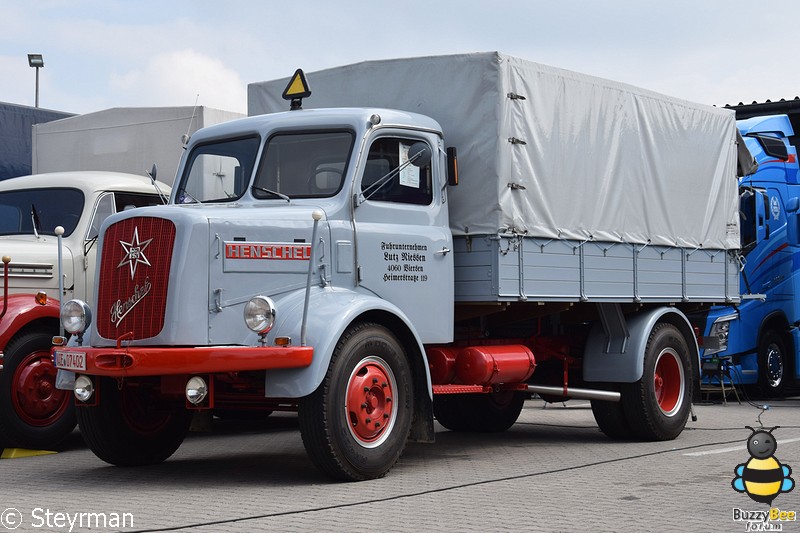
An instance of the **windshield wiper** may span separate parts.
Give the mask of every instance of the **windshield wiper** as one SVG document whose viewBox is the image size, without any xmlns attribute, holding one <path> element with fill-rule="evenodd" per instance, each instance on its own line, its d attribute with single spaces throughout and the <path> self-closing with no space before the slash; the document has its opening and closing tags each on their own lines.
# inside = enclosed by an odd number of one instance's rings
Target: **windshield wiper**
<svg viewBox="0 0 800 533">
<path fill-rule="evenodd" d="M 40 219 L 34 204 L 32 202 L 31 207 L 31 211 L 32 223 L 34 234 L 37 239 L 39 238 L 39 234 L 38 230 L 41 224 Z"/>
<path fill-rule="evenodd" d="M 287 202 L 291 202 L 290 197 L 282 193 L 265 188 L 253 184 L 252 189 L 271 194 L 287 201 Z"/>
<path fill-rule="evenodd" d="M 187 197 L 195 203 L 201 203 L 201 202 L 184 189 L 180 193 L 177 198 L 179 199 L 178 203 L 182 204 L 189 203 L 184 201 Z"/>
</svg>

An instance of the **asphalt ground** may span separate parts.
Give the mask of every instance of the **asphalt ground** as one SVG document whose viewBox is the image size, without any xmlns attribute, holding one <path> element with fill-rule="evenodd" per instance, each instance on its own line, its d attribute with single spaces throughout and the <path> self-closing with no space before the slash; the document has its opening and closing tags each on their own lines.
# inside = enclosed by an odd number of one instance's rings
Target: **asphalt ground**
<svg viewBox="0 0 800 533">
<path fill-rule="evenodd" d="M 502 434 L 466 434 L 450 432 L 437 425 L 436 444 L 409 444 L 401 460 L 384 479 L 355 483 L 332 482 L 317 471 L 305 454 L 295 415 L 277 413 L 262 421 L 245 423 L 214 419 L 210 432 L 192 432 L 175 455 L 161 465 L 136 468 L 112 467 L 100 461 L 83 443 L 77 430 L 57 454 L 0 459 L 0 531 L 13 528 L 17 531 L 187 531 L 210 532 L 269 531 L 627 531 L 635 532 L 779 530 L 800 532 L 800 489 L 778 493 L 770 507 L 732 489 L 736 466 L 752 459 L 745 445 L 751 433 L 745 426 L 773 428 L 778 444 L 773 457 L 794 469 L 791 478 L 800 482 L 800 396 L 770 402 L 767 411 L 729 396 L 727 404 L 717 395 L 693 408 L 697 417 L 676 440 L 665 442 L 613 442 L 597 430 L 588 401 L 548 404 L 536 399 L 527 401 L 517 424 Z M 786 513 L 783 520 L 757 521 L 755 512 L 774 508 Z"/>
</svg>

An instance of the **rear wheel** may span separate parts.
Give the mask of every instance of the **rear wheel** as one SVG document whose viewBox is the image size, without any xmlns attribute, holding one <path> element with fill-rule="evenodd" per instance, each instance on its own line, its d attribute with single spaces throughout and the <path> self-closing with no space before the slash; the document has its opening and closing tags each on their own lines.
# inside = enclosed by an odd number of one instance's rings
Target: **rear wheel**
<svg viewBox="0 0 800 533">
<path fill-rule="evenodd" d="M 486 432 L 501 432 L 510 428 L 517 420 L 523 407 L 526 393 L 518 391 L 504 391 L 486 394 L 441 395 L 434 399 L 434 413 L 439 423 L 448 429 L 455 431 Z"/>
<path fill-rule="evenodd" d="M 50 352 L 52 344 L 52 334 L 44 330 L 34 330 L 13 338 L 4 349 L 3 370 L 0 374 L 0 447 L 47 448 L 56 447 L 76 426 L 72 393 L 55 388 L 56 371 Z"/>
<path fill-rule="evenodd" d="M 659 323 L 652 329 L 645 351 L 642 379 L 635 383 L 623 385 L 622 401 L 626 419 L 635 436 L 645 440 L 670 440 L 675 438 L 682 432 L 689 415 L 693 386 L 689 348 L 683 336 L 676 326 L 668 323 Z"/>
<path fill-rule="evenodd" d="M 776 330 L 766 330 L 759 343 L 758 356 L 758 378 L 759 392 L 769 398 L 781 397 L 786 386 L 787 367 L 788 363 L 787 352 L 784 339 Z"/>
<path fill-rule="evenodd" d="M 591 407 L 596 422 L 603 433 L 610 438 L 618 440 L 627 440 L 633 438 L 634 434 L 626 417 L 622 403 L 598 400 L 591 400 Z M 613 385 L 609 384 L 602 388 L 610 390 Z"/>
<path fill-rule="evenodd" d="M 373 323 L 363 323 L 351 327 L 337 344 L 327 374 L 316 391 L 300 401 L 299 408 L 299 421 L 303 442 L 309 456 L 318 468 L 334 478 L 350 481 L 372 479 L 384 476 L 398 460 L 404 450 L 410 431 L 414 406 L 412 375 L 403 347 L 387 328 Z"/>
<path fill-rule="evenodd" d="M 98 406 L 77 406 L 76 412 L 82 436 L 94 453 L 102 460 L 118 466 L 137 466 L 161 463 L 172 455 L 183 441 L 192 419 L 192 412 L 186 409 L 182 400 L 163 398 L 154 383 L 146 381 L 126 382 L 120 387 L 116 380 L 109 378 L 98 378 Z"/>
</svg>

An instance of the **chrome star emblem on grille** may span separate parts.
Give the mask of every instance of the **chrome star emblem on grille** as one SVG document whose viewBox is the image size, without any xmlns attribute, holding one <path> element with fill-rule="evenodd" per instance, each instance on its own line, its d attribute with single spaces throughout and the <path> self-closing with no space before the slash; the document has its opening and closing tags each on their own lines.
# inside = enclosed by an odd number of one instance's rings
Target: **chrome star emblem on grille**
<svg viewBox="0 0 800 533">
<path fill-rule="evenodd" d="M 125 251 L 125 255 L 117 268 L 119 268 L 126 264 L 130 266 L 131 279 L 133 279 L 138 264 L 151 265 L 144 253 L 144 251 L 149 245 L 153 239 L 151 238 L 143 242 L 139 242 L 138 227 L 135 227 L 133 236 L 130 242 L 118 241 Z"/>
</svg>

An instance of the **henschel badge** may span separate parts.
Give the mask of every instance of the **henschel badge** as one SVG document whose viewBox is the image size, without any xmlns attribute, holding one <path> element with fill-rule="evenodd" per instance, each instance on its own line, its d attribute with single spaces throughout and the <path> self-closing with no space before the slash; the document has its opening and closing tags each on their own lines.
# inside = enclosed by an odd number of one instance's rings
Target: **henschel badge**
<svg viewBox="0 0 800 533">
<path fill-rule="evenodd" d="M 135 227 L 133 236 L 130 242 L 118 241 L 125 251 L 125 255 L 117 268 L 127 264 L 130 268 L 131 278 L 133 280 L 136 270 L 138 264 L 151 265 L 144 253 L 144 251 L 149 245 L 153 239 L 153 237 L 143 242 L 139 242 L 138 227 Z"/>
</svg>

